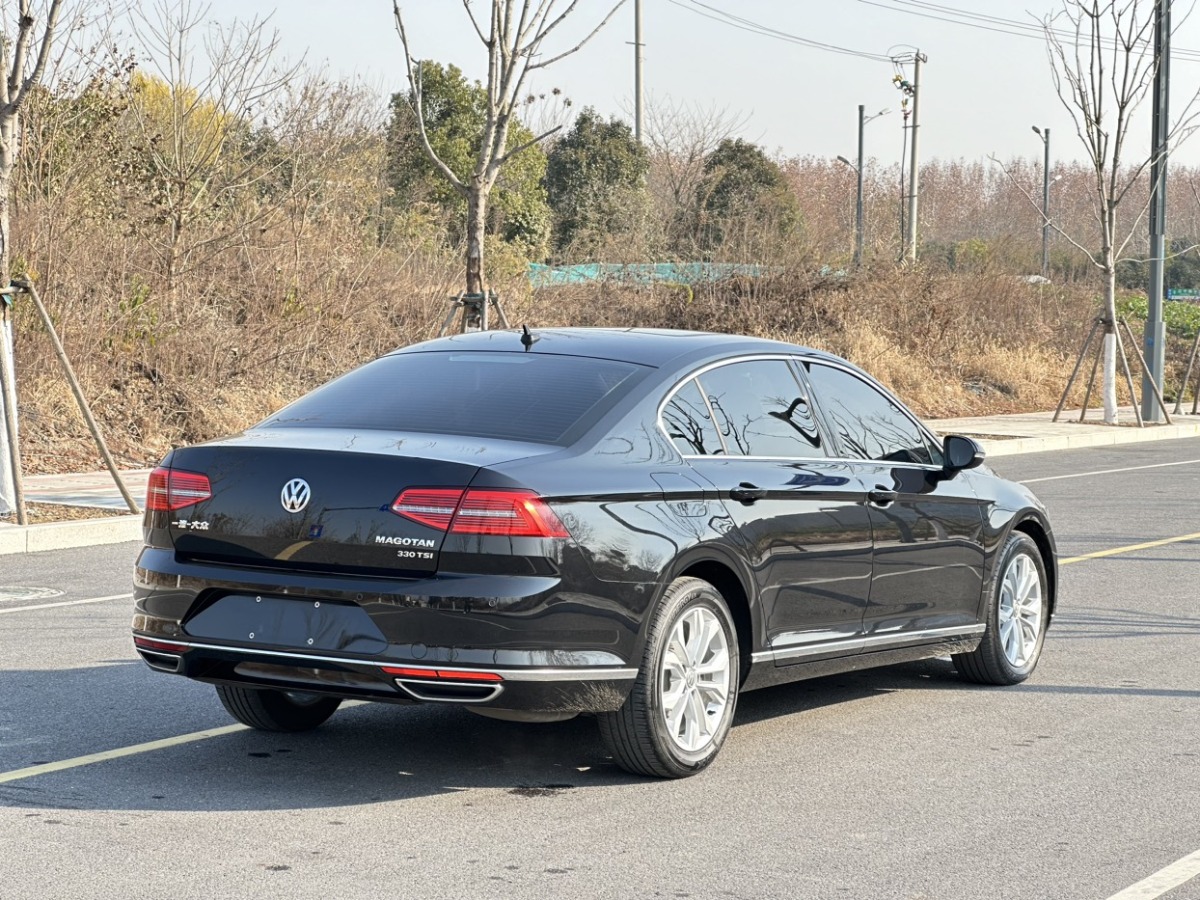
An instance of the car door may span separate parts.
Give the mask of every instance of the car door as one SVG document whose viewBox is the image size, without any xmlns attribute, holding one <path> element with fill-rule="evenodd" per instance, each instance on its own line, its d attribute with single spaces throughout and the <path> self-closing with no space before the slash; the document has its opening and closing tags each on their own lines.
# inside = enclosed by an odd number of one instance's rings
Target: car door
<svg viewBox="0 0 1200 900">
<path fill-rule="evenodd" d="M 753 571 L 766 629 L 765 642 L 777 664 L 786 665 L 831 654 L 857 651 L 870 587 L 871 569 L 871 522 L 866 507 L 866 491 L 855 466 L 829 457 L 826 440 L 813 417 L 806 394 L 788 358 L 782 356 L 745 359 L 710 367 L 679 385 L 663 408 L 662 420 L 671 438 L 697 473 L 715 486 L 734 523 L 734 531 Z"/>
<path fill-rule="evenodd" d="M 843 456 L 854 460 L 852 465 L 866 484 L 874 539 L 874 567 L 864 627 L 867 650 L 977 630 L 984 568 L 984 505 L 973 490 L 969 476 L 944 470 L 941 450 L 928 433 L 892 396 L 857 373 L 832 363 L 807 361 L 804 368 L 816 402 Z"/>
</svg>

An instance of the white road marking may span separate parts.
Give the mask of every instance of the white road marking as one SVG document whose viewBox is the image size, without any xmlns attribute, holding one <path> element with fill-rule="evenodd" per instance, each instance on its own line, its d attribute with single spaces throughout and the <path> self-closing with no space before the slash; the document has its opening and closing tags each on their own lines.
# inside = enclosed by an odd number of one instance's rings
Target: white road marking
<svg viewBox="0 0 1200 900">
<path fill-rule="evenodd" d="M 132 599 L 132 593 L 122 593 L 124 594 L 111 595 L 102 597 L 42 604 L 27 606 L 0 609 L 0 614 L 14 613 L 49 608 L 88 604 L 120 599 Z"/>
<path fill-rule="evenodd" d="M 1144 470 L 1151 469 L 1195 464 L 1200 463 L 1200 459 L 1173 462 L 1085 472 L 1022 480 L 1023 485 L 1057 480 L 1077 478 Z"/>
<path fill-rule="evenodd" d="M 1135 884 L 1111 896 L 1107 900 L 1153 900 L 1160 897 L 1200 875 L 1200 849 L 1193 853 L 1173 863 Z"/>
<path fill-rule="evenodd" d="M 6 772 L 0 772 L 0 785 L 52 773 L 183 745 L 246 731 L 253 730 L 243 724 L 233 724 L 113 749 L 48 763 L 44 763 Z M 342 709 L 365 705 L 371 701 L 363 700 L 350 700 L 342 703 Z"/>
</svg>

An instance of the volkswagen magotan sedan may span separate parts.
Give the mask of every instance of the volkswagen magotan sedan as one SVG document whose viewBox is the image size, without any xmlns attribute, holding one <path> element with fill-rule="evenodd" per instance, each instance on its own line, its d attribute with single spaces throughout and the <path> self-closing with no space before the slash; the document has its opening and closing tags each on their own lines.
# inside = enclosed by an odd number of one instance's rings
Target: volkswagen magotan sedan
<svg viewBox="0 0 1200 900">
<path fill-rule="evenodd" d="M 890 393 L 850 363 L 829 354 L 774 341 L 716 334 L 643 330 L 558 329 L 475 333 L 431 341 L 392 352 L 319 388 L 240 435 L 171 451 L 151 476 L 142 549 L 135 570 L 134 646 L 150 667 L 213 684 L 231 716 L 254 728 L 290 732 L 318 727 L 346 697 L 398 703 L 449 703 L 492 717 L 539 723 L 591 713 L 614 760 L 631 772 L 662 777 L 689 776 L 711 763 L 728 734 L 740 692 L 823 674 L 947 655 L 964 679 L 991 684 L 1020 683 L 1036 666 L 1057 596 L 1055 545 L 1045 509 L 1027 489 L 990 473 L 979 445 L 963 435 L 938 439 Z"/>
</svg>

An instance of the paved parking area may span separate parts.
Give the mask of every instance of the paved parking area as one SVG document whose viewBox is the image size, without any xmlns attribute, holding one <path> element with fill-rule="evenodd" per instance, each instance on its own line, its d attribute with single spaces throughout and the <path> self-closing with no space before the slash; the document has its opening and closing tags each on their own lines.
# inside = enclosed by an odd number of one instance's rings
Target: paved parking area
<svg viewBox="0 0 1200 900">
<path fill-rule="evenodd" d="M 1064 560 L 1062 604 L 1041 665 L 1029 683 L 1005 690 L 966 685 L 943 660 L 835 677 L 746 694 L 720 761 L 702 776 L 674 783 L 630 778 L 607 760 L 590 719 L 554 725 L 519 725 L 482 719 L 458 709 L 364 705 L 343 709 L 317 733 L 279 736 L 233 727 L 209 687 L 153 672 L 135 658 L 129 638 L 128 572 L 138 547 L 129 543 L 0 559 L 0 898 L 372 897 L 1019 898 L 1200 898 L 1200 829 L 1200 618 L 1196 584 L 1200 569 L 1200 438 L 1004 458 L 995 464 L 1004 475 L 1030 481 L 1050 507 Z M 18 594 L 14 587 L 58 593 Z"/>
</svg>

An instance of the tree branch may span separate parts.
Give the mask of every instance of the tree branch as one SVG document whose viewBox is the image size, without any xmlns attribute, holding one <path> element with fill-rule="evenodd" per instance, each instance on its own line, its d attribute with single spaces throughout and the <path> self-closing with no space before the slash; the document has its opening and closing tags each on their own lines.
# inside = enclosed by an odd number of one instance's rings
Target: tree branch
<svg viewBox="0 0 1200 900">
<path fill-rule="evenodd" d="M 431 145 L 424 120 L 422 98 L 422 86 L 420 82 L 419 74 L 415 75 L 413 69 L 413 59 L 410 52 L 408 40 L 398 0 L 393 0 L 395 22 L 403 46 L 408 79 L 412 93 L 410 104 L 417 120 L 419 135 L 424 149 L 428 157 L 459 193 L 465 197 L 470 193 L 468 187 L 438 155 Z"/>
</svg>

